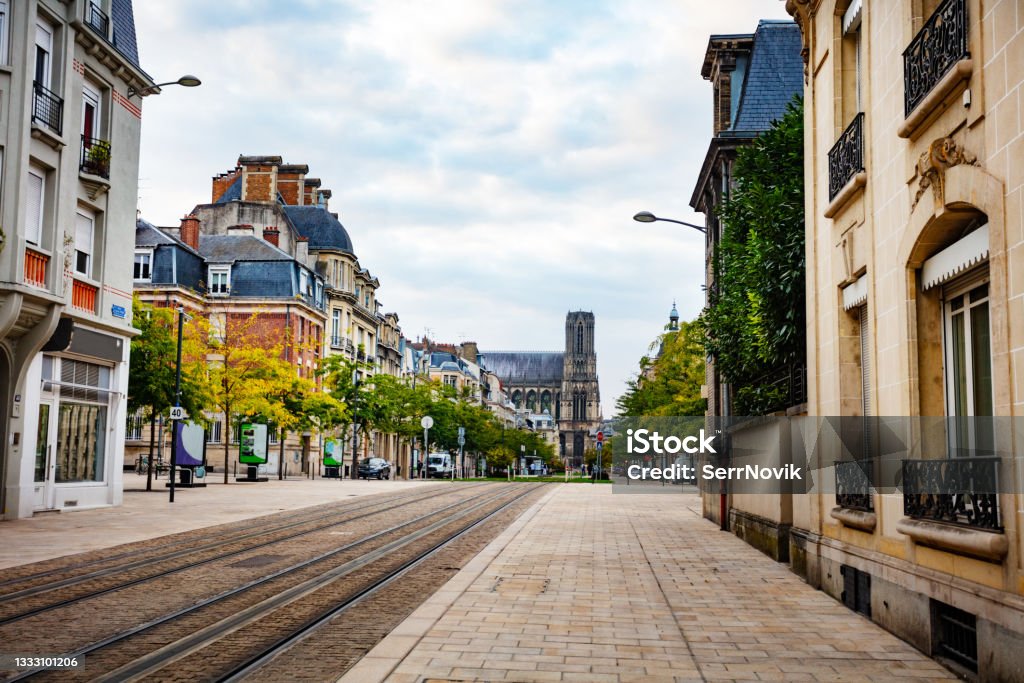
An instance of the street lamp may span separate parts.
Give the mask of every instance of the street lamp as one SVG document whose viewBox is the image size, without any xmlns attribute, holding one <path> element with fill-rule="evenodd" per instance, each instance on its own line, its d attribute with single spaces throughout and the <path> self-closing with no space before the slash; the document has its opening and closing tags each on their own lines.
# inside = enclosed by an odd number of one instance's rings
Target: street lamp
<svg viewBox="0 0 1024 683">
<path fill-rule="evenodd" d="M 195 87 L 201 85 L 201 80 L 195 76 L 187 74 L 174 81 L 156 84 L 140 88 L 136 88 L 133 86 L 129 86 L 127 92 L 128 98 L 135 96 L 144 97 L 153 94 L 157 94 L 161 87 L 169 85 L 179 85 L 185 87 Z"/>
<path fill-rule="evenodd" d="M 646 211 L 642 211 L 634 215 L 633 220 L 644 223 L 651 223 L 656 221 L 669 222 L 687 226 L 706 234 L 706 227 L 673 219 L 658 217 L 651 213 Z"/>
</svg>

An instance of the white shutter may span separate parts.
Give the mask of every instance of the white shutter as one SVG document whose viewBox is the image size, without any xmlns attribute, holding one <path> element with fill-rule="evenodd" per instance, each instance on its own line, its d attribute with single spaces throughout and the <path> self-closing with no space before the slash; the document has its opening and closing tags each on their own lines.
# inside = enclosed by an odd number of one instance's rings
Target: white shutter
<svg viewBox="0 0 1024 683">
<path fill-rule="evenodd" d="M 25 232 L 27 241 L 37 245 L 41 244 L 44 179 L 41 173 L 31 168 L 28 179 L 28 194 L 26 206 Z"/>
</svg>

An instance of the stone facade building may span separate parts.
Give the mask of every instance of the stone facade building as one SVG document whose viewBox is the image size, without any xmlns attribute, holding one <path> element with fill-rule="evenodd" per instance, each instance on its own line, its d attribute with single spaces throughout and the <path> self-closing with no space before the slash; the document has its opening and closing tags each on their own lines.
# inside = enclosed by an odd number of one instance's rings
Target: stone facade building
<svg viewBox="0 0 1024 683">
<path fill-rule="evenodd" d="M 807 580 L 927 652 L 984 681 L 1024 680 L 1020 645 L 1024 640 L 1024 504 L 1019 435 L 1000 426 L 1024 413 L 1024 197 L 1024 8 L 1019 0 L 787 0 L 787 8 L 801 27 L 805 75 L 805 135 L 809 412 L 818 416 L 937 416 L 944 432 L 902 463 L 899 492 L 877 490 L 886 481 L 871 467 L 857 478 L 855 461 L 836 464 L 836 494 L 794 496 L 792 503 L 791 562 Z M 995 416 L 995 443 L 985 436 L 988 416 Z"/>
<path fill-rule="evenodd" d="M 565 325 L 565 350 L 561 352 L 481 352 L 481 364 L 499 378 L 510 399 L 517 409 L 524 408 L 530 413 L 552 415 L 557 426 L 559 455 L 571 465 L 577 466 L 583 463 L 584 451 L 593 446 L 602 418 L 595 346 L 595 318 L 593 312 L 573 311 L 567 314 Z"/>
<path fill-rule="evenodd" d="M 120 505 L 129 342 L 131 335 L 131 252 L 137 202 L 139 143 L 142 101 L 139 92 L 155 84 L 140 67 L 131 0 L 87 1 L 29 0 L 0 4 L 0 164 L 3 174 L 0 208 L 0 502 L 4 518 L 29 517 L 36 511 Z"/>
</svg>

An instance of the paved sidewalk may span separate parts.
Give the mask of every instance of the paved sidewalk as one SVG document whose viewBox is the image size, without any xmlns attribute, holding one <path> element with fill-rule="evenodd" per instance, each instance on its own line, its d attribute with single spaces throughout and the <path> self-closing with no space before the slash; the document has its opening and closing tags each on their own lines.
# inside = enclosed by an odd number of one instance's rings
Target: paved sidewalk
<svg viewBox="0 0 1024 683">
<path fill-rule="evenodd" d="M 879 627 L 802 582 L 787 569 L 700 517 L 696 495 L 614 495 L 609 486 L 556 486 L 547 497 L 503 533 L 344 676 L 342 683 L 441 681 L 577 681 L 596 683 L 756 680 L 877 681 L 956 680 L 947 670 Z"/>
<path fill-rule="evenodd" d="M 124 476 L 124 504 L 118 507 L 47 513 L 20 520 L 0 521 L 0 569 L 62 556 L 250 518 L 382 492 L 407 490 L 428 483 L 424 481 L 360 481 L 329 479 L 312 480 L 295 478 L 256 483 L 230 483 L 224 486 L 222 477 L 210 476 L 206 488 L 176 488 L 175 503 L 170 504 L 165 478 L 153 481 L 153 491 L 145 492 L 145 477 L 126 472 Z"/>
</svg>

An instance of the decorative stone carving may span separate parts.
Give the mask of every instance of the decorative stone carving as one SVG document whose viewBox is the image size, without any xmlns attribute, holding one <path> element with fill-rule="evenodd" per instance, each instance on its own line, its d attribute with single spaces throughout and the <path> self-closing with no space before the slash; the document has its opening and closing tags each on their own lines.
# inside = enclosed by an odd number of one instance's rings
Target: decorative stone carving
<svg viewBox="0 0 1024 683">
<path fill-rule="evenodd" d="M 924 193 L 929 187 L 933 188 L 937 203 L 941 205 L 944 201 L 944 177 L 947 169 L 961 164 L 978 165 L 976 156 L 966 150 L 950 137 L 935 139 L 929 146 L 928 151 L 921 155 L 917 163 L 918 188 L 910 209 L 913 211 Z"/>
<path fill-rule="evenodd" d="M 804 74 L 806 83 L 809 77 L 809 62 L 811 47 L 812 20 L 820 0 L 786 0 L 785 9 L 793 18 L 800 29 L 802 37 L 802 45 L 801 54 L 804 64 Z"/>
</svg>

